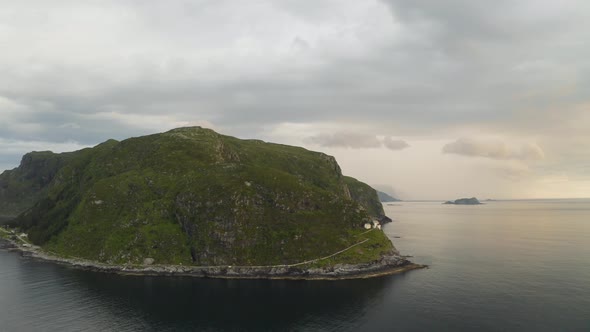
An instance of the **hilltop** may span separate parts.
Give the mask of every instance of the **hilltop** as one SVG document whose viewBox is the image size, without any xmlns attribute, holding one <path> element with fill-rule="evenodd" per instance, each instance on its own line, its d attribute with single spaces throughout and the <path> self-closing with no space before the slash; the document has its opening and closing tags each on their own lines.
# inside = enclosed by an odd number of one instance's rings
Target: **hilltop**
<svg viewBox="0 0 590 332">
<path fill-rule="evenodd" d="M 18 168 L 0 174 L 0 214 L 20 213 L 9 224 L 27 233 L 32 243 L 61 258 L 89 261 L 108 266 L 166 265 L 203 267 L 224 266 L 262 266 L 297 265 L 297 273 L 323 273 L 346 266 L 354 273 L 360 273 L 359 269 L 378 270 L 410 264 L 399 256 L 393 245 L 381 230 L 376 229 L 366 232 L 363 226 L 375 218 L 387 222 L 375 190 L 352 178 L 344 177 L 336 160 L 331 156 L 297 147 L 252 140 L 242 140 L 198 127 L 176 129 L 165 133 L 127 139 L 121 142 L 110 140 L 95 147 L 65 154 L 55 154 L 48 152 L 27 154 Z M 324 260 L 316 261 L 350 247 L 354 248 Z M 280 272 L 288 276 L 293 269 Z"/>
</svg>

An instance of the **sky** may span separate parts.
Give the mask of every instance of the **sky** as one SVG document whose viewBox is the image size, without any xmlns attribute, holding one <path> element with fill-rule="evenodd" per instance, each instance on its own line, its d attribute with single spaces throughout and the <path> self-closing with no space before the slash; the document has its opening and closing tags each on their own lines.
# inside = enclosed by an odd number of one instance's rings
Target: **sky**
<svg viewBox="0 0 590 332">
<path fill-rule="evenodd" d="M 344 172 L 404 199 L 451 199 L 475 196 L 484 199 L 590 197 L 590 2 L 582 0 L 500 0 L 492 2 L 465 0 L 254 0 L 250 1 L 58 0 L 49 1 L 1 0 L 0 11 L 0 171 L 17 167 L 23 153 L 35 150 L 70 151 L 97 144 L 110 138 L 120 139 L 194 125 L 211 128 L 223 134 L 301 146 L 335 156 Z"/>
</svg>

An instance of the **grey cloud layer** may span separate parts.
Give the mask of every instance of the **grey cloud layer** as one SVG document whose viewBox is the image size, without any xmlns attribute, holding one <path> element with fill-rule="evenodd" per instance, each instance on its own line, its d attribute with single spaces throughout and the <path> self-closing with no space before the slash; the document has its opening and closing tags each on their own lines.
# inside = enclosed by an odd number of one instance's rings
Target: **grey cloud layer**
<svg viewBox="0 0 590 332">
<path fill-rule="evenodd" d="M 318 145 L 324 147 L 333 147 L 357 149 L 366 148 L 379 148 L 383 146 L 391 150 L 401 150 L 410 147 L 408 143 L 402 140 L 396 140 L 389 136 L 387 136 L 381 139 L 375 135 L 349 132 L 339 132 L 332 134 L 321 134 L 307 138 L 306 141 L 309 143 Z"/>
<path fill-rule="evenodd" d="M 495 140 L 479 140 L 471 138 L 461 138 L 453 142 L 446 144 L 442 150 L 444 153 L 448 153 L 474 157 L 483 157 L 495 159 L 510 159 L 533 160 L 540 160 L 544 158 L 545 154 L 541 148 L 537 145 L 532 143 L 528 143 L 517 146 L 510 146 L 503 142 Z"/>
<path fill-rule="evenodd" d="M 383 145 L 387 148 L 391 150 L 401 150 L 406 148 L 410 146 L 406 141 L 393 139 L 392 137 L 385 137 L 383 141 Z"/>
<path fill-rule="evenodd" d="M 590 46 L 590 4 L 586 1 L 503 0 L 491 3 L 467 0 L 432 1 L 426 0 L 342 1 L 258 1 L 254 4 L 231 1 L 198 1 L 178 2 L 111 0 L 86 2 L 59 0 L 49 3 L 9 0 L 3 2 L 0 20 L 0 71 L 0 138 L 24 141 L 94 144 L 112 137 L 118 139 L 195 123 L 211 123 L 231 133 L 255 137 L 265 129 L 282 123 L 355 122 L 374 128 L 374 132 L 391 132 L 404 137 L 419 136 L 455 137 L 455 128 L 476 128 L 487 132 L 538 137 L 541 141 L 572 134 L 588 140 L 590 119 L 581 120 L 590 108 Z M 317 143 L 368 147 L 383 146 L 394 150 L 408 147 L 404 141 L 361 137 L 352 142 L 345 137 L 317 136 Z M 564 157 L 552 167 L 572 163 L 584 164 L 590 157 L 567 142 L 555 148 Z M 485 152 L 470 142 L 459 142 L 449 149 L 498 159 L 507 158 L 493 146 Z M 539 152 L 530 147 L 509 158 L 527 159 Z"/>
<path fill-rule="evenodd" d="M 157 2 L 105 1 L 91 6 L 62 0 L 40 11 L 47 19 L 36 21 L 29 15 L 15 13 L 10 26 L 13 32 L 24 31 L 32 45 L 28 46 L 14 38 L 6 37 L 14 55 L 0 65 L 4 74 L 0 84 L 0 94 L 36 109 L 36 104 L 45 103 L 71 117 L 99 112 L 114 105 L 124 113 L 141 114 L 174 114 L 181 119 L 204 120 L 232 126 L 246 122 L 270 124 L 285 121 L 322 121 L 341 114 L 360 121 L 385 123 L 410 132 L 447 128 L 457 124 L 529 127 L 530 121 L 513 113 L 546 104 L 546 99 L 569 84 L 588 88 L 588 62 L 568 55 L 588 53 L 585 44 L 578 42 L 588 37 L 588 18 L 580 8 L 589 6 L 584 2 L 565 2 L 555 10 L 553 2 L 525 1 L 501 1 L 489 7 L 467 0 L 441 3 L 391 0 L 382 2 L 390 7 L 392 15 L 384 19 L 378 11 L 384 9 L 376 1 L 366 16 L 355 17 L 352 12 L 358 6 L 350 2 L 329 2 L 319 7 L 313 2 L 261 2 L 254 7 L 223 1 L 205 1 L 195 4 L 161 6 Z M 552 125 L 550 110 L 537 109 L 532 131 Z M 588 91 L 574 91 L 559 99 L 569 106 Z M 328 14 L 337 9 L 344 19 L 341 23 Z M 306 45 L 293 53 L 292 44 Z M 372 18 L 379 23 L 355 22 Z M 564 114 L 580 112 L 563 108 Z"/>
</svg>

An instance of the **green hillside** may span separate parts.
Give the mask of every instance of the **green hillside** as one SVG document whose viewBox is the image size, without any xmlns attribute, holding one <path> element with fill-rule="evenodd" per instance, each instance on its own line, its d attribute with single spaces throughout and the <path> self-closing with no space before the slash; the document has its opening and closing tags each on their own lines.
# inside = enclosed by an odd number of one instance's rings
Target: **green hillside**
<svg viewBox="0 0 590 332">
<path fill-rule="evenodd" d="M 3 193 L 17 193 L 26 200 L 12 199 L 10 195 L 0 196 L 0 211 L 11 213 L 29 208 L 11 223 L 28 233 L 30 240 L 48 250 L 66 257 L 77 257 L 113 264 L 141 264 L 145 258 L 153 258 L 157 264 L 227 265 L 258 265 L 289 264 L 326 256 L 359 242 L 364 223 L 374 217 L 383 216 L 383 210 L 374 190 L 358 181 L 342 176 L 340 168 L 333 157 L 301 148 L 223 136 L 211 130 L 196 127 L 175 129 L 166 133 L 128 139 L 120 142 L 108 141 L 93 148 L 62 155 L 44 153 L 42 166 L 35 168 L 35 177 L 24 176 L 26 165 L 0 175 Z M 380 230 L 375 230 L 368 241 L 340 259 L 334 259 L 334 264 L 369 262 L 394 251 L 393 245 Z M 358 188 L 362 188 L 363 195 L 358 195 Z"/>
</svg>

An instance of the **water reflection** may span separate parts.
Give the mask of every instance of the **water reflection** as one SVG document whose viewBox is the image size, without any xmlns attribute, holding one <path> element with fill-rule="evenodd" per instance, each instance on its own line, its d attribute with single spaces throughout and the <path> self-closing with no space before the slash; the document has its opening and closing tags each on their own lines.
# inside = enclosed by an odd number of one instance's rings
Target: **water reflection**
<svg viewBox="0 0 590 332">
<path fill-rule="evenodd" d="M 384 229 L 388 234 L 402 252 L 413 255 L 416 262 L 430 264 L 432 269 L 412 271 L 406 274 L 375 279 L 346 281 L 302 281 L 228 280 L 123 276 L 83 271 L 20 257 L 15 253 L 0 251 L 0 331 L 88 331 L 103 330 L 127 331 L 239 330 L 424 331 L 495 331 L 499 330 L 572 331 L 589 331 L 590 324 L 590 202 L 494 202 L 478 207 L 444 206 L 439 203 L 407 203 L 397 206 L 386 206 L 386 212 L 397 220 Z"/>
<path fill-rule="evenodd" d="M 181 278 L 137 277 L 108 275 L 71 270 L 63 273 L 70 273 L 78 280 L 78 284 L 85 287 L 96 296 L 110 297 L 118 302 L 122 301 L 142 312 L 152 325 L 163 327 L 170 325 L 187 328 L 202 327 L 219 328 L 286 329 L 304 326 L 313 326 L 315 322 L 320 326 L 349 326 L 366 315 L 366 311 L 378 304 L 386 287 L 392 287 L 395 278 L 382 278 L 370 280 L 336 282 L 330 281 L 234 280 Z"/>
<path fill-rule="evenodd" d="M 367 313 L 380 305 L 384 297 L 403 275 L 364 280 L 337 281 L 230 280 L 220 279 L 203 279 L 184 277 L 142 277 L 90 272 L 24 258 L 24 262 L 13 262 L 18 272 L 13 279 L 20 280 L 21 285 L 37 297 L 35 313 L 25 319 L 45 318 L 44 328 L 51 327 L 53 315 L 43 312 L 60 311 L 69 311 L 73 321 L 80 318 L 89 319 L 95 329 L 101 324 L 134 330 L 156 329 L 161 330 L 198 329 L 230 329 L 277 330 L 306 328 L 325 329 L 349 328 L 362 324 Z M 54 328 L 73 328 L 62 324 L 63 320 L 56 320 Z M 57 307 L 44 307 L 42 303 L 62 303 Z"/>
</svg>

